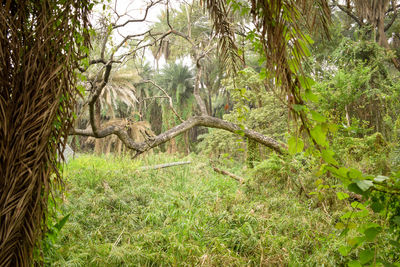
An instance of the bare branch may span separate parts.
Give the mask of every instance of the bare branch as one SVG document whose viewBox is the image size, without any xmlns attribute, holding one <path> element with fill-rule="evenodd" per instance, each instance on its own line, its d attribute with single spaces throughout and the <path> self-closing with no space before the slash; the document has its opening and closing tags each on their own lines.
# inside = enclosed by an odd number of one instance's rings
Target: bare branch
<svg viewBox="0 0 400 267">
<path fill-rule="evenodd" d="M 176 166 L 189 164 L 192 162 L 190 161 L 186 161 L 184 162 L 175 162 L 162 164 L 149 166 L 143 166 L 138 169 L 140 170 L 155 170 L 165 168 Z"/>
<path fill-rule="evenodd" d="M 350 10 L 352 9 L 349 9 L 345 6 L 341 5 L 335 1 L 333 1 L 333 4 L 338 7 L 338 8 L 344 12 L 349 16 L 355 20 L 357 24 L 361 27 L 365 24 Z"/>
<path fill-rule="evenodd" d="M 96 136 L 97 138 L 99 125 L 96 125 L 95 114 L 94 110 L 95 108 L 95 104 L 101 94 L 102 91 L 107 84 L 108 83 L 112 67 L 112 63 L 110 61 L 106 66 L 106 67 L 101 84 L 96 87 L 92 93 L 91 97 L 88 103 L 89 107 L 90 122 L 95 138 Z"/>
<path fill-rule="evenodd" d="M 163 0 L 159 0 L 155 2 L 153 2 L 151 1 L 149 5 L 148 4 L 145 10 L 145 13 L 143 17 L 144 18 L 138 19 L 132 19 L 128 20 L 125 22 L 121 24 L 117 25 L 114 24 L 112 25 L 113 29 L 117 29 L 118 28 L 123 27 L 130 23 L 141 22 L 145 21 L 147 17 L 149 9 L 162 1 Z"/>
<path fill-rule="evenodd" d="M 173 29 L 170 23 L 169 16 L 169 0 L 167 0 L 166 7 L 167 24 L 172 31 Z"/>
<path fill-rule="evenodd" d="M 384 31 L 386 32 L 393 24 L 396 19 L 398 14 L 396 6 L 394 4 L 393 8 L 393 12 L 394 10 L 393 16 L 390 22 L 385 26 Z"/>
<path fill-rule="evenodd" d="M 153 81 L 151 80 L 145 80 L 136 84 L 147 83 L 149 83 L 156 87 L 164 93 L 165 97 L 169 99 L 169 106 L 173 112 L 181 122 L 185 122 L 184 121 L 179 115 L 174 108 L 173 105 L 172 99 L 164 89 Z"/>
<path fill-rule="evenodd" d="M 229 176 L 230 177 L 237 181 L 241 184 L 243 183 L 244 180 L 245 179 L 232 173 L 225 170 L 220 169 L 214 166 L 212 166 L 213 170 L 218 173 Z"/>
</svg>

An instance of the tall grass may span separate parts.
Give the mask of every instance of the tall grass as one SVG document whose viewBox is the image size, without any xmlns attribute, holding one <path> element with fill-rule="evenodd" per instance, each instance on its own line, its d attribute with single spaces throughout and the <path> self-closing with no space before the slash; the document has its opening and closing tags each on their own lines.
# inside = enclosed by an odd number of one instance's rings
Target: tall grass
<svg viewBox="0 0 400 267">
<path fill-rule="evenodd" d="M 191 155 L 183 160 L 192 160 L 192 164 L 158 170 L 138 171 L 140 165 L 149 165 L 182 160 L 167 155 L 153 155 L 141 160 L 134 161 L 123 157 L 98 157 L 90 155 L 81 155 L 67 165 L 66 176 L 66 199 L 61 208 L 64 215 L 70 214 L 69 219 L 47 257 L 47 261 L 53 266 L 247 266 L 282 266 L 289 265 L 302 266 L 319 265 L 331 266 L 342 262 L 336 248 L 340 245 L 336 239 L 329 240 L 329 236 L 333 231 L 334 217 L 317 208 L 306 198 L 298 196 L 298 192 L 274 188 L 272 183 L 261 190 L 251 190 L 245 185 L 239 185 L 234 179 L 214 173 L 206 159 Z M 238 171 L 240 167 L 236 166 L 233 171 Z"/>
</svg>

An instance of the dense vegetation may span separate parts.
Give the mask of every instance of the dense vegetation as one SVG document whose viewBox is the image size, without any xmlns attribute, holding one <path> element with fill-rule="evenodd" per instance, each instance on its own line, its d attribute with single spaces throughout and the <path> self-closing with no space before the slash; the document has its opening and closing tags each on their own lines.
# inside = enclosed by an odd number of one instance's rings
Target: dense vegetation
<svg viewBox="0 0 400 267">
<path fill-rule="evenodd" d="M 74 137 L 72 144 L 75 149 L 104 155 L 97 156 L 81 154 L 65 168 L 66 190 L 49 223 L 51 231 L 45 240 L 45 262 L 54 265 L 136 266 L 181 265 L 232 266 L 311 265 L 388 266 L 400 264 L 399 139 L 400 120 L 398 116 L 400 87 L 396 30 L 400 24 L 390 9 L 396 8 L 393 2 L 384 7 L 393 20 L 384 33 L 376 24 L 364 25 L 351 23 L 355 16 L 369 18 L 356 1 L 346 7 L 334 2 L 330 8 L 331 23 L 327 25 L 321 17 L 314 17 L 328 33 L 329 38 L 311 31 L 307 24 L 290 24 L 294 16 L 289 2 L 283 12 L 286 25 L 291 25 L 292 32 L 279 35 L 274 24 L 268 24 L 266 14 L 268 7 L 250 8 L 238 1 L 232 1 L 232 22 L 236 24 L 236 51 L 232 39 L 215 40 L 210 20 L 197 3 L 181 3 L 162 12 L 151 31 L 166 33 L 158 39 L 152 35 L 142 34 L 140 39 L 124 39 L 125 51 L 136 51 L 142 42 L 153 38 L 151 49 L 156 64 L 146 63 L 139 56 L 109 72 L 110 82 L 104 69 L 87 62 L 89 90 L 100 90 L 101 94 L 89 96 L 89 117 L 83 103 L 77 126 L 82 129 L 90 124 L 94 132 L 88 134 L 78 129 L 75 134 L 93 137 Z M 106 7 L 94 42 L 91 60 L 97 57 L 124 61 L 126 55 L 115 54 L 119 47 L 113 48 L 113 14 Z M 182 134 L 153 145 L 169 128 L 173 132 L 197 114 L 206 121 L 209 115 L 223 120 L 190 127 Z M 159 170 L 142 170 L 139 165 L 148 165 L 190 159 L 192 164 Z M 121 138 L 121 131 L 102 139 L 101 125 L 107 127 L 118 125 L 127 129 L 127 138 Z M 257 17 L 256 30 L 250 30 L 245 15 L 252 11 Z M 272 138 L 263 147 L 248 129 Z M 291 40 L 292 45 L 278 41 L 272 44 L 260 31 L 267 35 L 277 34 L 274 38 Z M 104 91 L 99 87 L 96 75 L 106 81 Z M 145 147 L 142 151 L 128 142 L 129 138 Z M 216 27 L 216 33 L 231 34 L 229 29 Z M 270 49 L 282 49 L 288 53 L 270 54 Z M 391 46 L 384 45 L 388 37 L 392 35 Z M 123 143 L 131 148 L 135 153 L 123 148 Z M 208 129 L 200 126 L 212 126 L 219 129 Z M 224 121 L 236 126 L 225 127 Z"/>
<path fill-rule="evenodd" d="M 246 178 L 246 184 L 240 184 L 232 178 L 216 174 L 207 162 L 207 158 L 191 154 L 183 159 L 193 161 L 190 165 L 181 166 L 158 170 L 139 171 L 140 166 L 181 160 L 183 158 L 164 155 L 149 155 L 145 159 L 133 161 L 125 157 L 99 157 L 87 155 L 80 155 L 67 166 L 65 201 L 58 212 L 68 216 L 68 221 L 54 240 L 48 239 L 49 245 L 46 260 L 53 266 L 79 266 L 88 264 L 92 266 L 158 266 L 163 265 L 184 266 L 203 265 L 207 266 L 284 265 L 289 264 L 302 265 L 324 264 L 328 266 L 346 262 L 337 250 L 345 242 L 335 237 L 335 222 L 341 217 L 341 212 L 336 208 L 327 207 L 323 208 L 318 200 L 299 197 L 299 190 L 293 177 L 283 177 L 266 175 L 266 171 L 269 167 L 266 162 L 259 166 L 255 175 L 230 161 L 225 163 L 225 168 Z M 383 249 L 385 245 L 385 236 L 376 241 Z M 312 183 L 312 177 L 302 177 L 304 184 Z M 252 177 L 263 180 L 262 184 L 251 182 Z"/>
<path fill-rule="evenodd" d="M 18 0 L 1 3 L 0 18 L 5 26 L 1 32 L 1 51 L 0 140 L 1 175 L 0 191 L 0 265 L 29 266 L 33 261 L 51 266 L 224 266 L 400 266 L 400 20 L 398 16 L 399 0 L 317 0 L 248 1 L 236 0 L 174 1 L 138 1 L 130 5 L 116 1 L 82 1 L 71 8 L 69 1 L 22 1 L 24 8 L 18 9 Z M 76 153 L 74 158 L 62 153 L 67 142 Z M 192 161 L 159 169 L 152 169 L 156 164 Z M 57 33 L 60 26 L 65 28 L 65 35 Z"/>
</svg>

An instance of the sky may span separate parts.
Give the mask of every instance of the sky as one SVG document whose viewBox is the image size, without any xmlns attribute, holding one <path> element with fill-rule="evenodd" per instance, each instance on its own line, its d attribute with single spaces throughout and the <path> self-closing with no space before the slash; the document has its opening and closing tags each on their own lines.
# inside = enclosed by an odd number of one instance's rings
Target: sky
<svg viewBox="0 0 400 267">
<path fill-rule="evenodd" d="M 120 28 L 114 33 L 113 37 L 116 43 L 122 41 L 125 35 L 142 33 L 148 30 L 152 24 L 158 21 L 158 17 L 162 11 L 166 9 L 165 0 L 160 3 L 150 8 L 146 18 L 145 22 L 136 22 L 130 23 L 125 26 Z M 118 20 L 117 24 L 121 24 L 130 19 L 141 19 L 144 17 L 146 8 L 150 0 L 113 0 L 106 4 L 119 14 L 124 14 Z M 103 4 L 100 4 L 95 7 L 92 19 L 95 22 L 103 11 Z M 145 57 L 145 61 L 155 67 L 155 61 L 153 56 L 149 49 L 146 49 Z M 175 0 L 170 0 L 169 4 L 172 8 L 177 7 L 183 1 Z M 165 59 L 161 58 L 158 64 L 160 69 L 166 64 Z M 191 64 L 190 60 L 184 59 L 183 63 L 187 65 Z"/>
</svg>

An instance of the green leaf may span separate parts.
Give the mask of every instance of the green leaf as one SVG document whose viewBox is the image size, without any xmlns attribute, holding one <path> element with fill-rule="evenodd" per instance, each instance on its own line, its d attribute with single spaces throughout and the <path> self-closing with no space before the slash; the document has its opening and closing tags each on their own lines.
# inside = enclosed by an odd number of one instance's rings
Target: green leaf
<svg viewBox="0 0 400 267">
<path fill-rule="evenodd" d="M 293 109 L 297 112 L 299 112 L 305 109 L 305 106 L 304 105 L 294 104 L 292 105 Z"/>
<path fill-rule="evenodd" d="M 312 93 L 311 89 L 307 88 L 305 91 L 305 98 L 310 101 L 313 102 L 318 102 L 318 96 L 313 93 Z"/>
<path fill-rule="evenodd" d="M 364 234 L 366 238 L 366 240 L 371 242 L 375 240 L 376 236 L 381 232 L 381 228 L 379 227 L 373 227 L 366 229 L 364 232 Z"/>
<path fill-rule="evenodd" d="M 314 41 L 311 37 L 311 36 L 307 34 L 303 34 L 304 39 L 310 44 L 313 44 L 314 42 Z"/>
<path fill-rule="evenodd" d="M 310 110 L 311 115 L 313 120 L 319 122 L 326 122 L 326 118 L 322 115 L 317 112 L 316 112 L 312 110 Z"/>
<path fill-rule="evenodd" d="M 361 251 L 359 255 L 360 260 L 361 264 L 365 264 L 371 261 L 374 257 L 374 251 L 372 250 L 366 250 L 368 249 Z"/>
<path fill-rule="evenodd" d="M 349 263 L 348 261 L 348 266 L 351 267 L 362 267 L 361 263 L 358 261 L 350 261 Z"/>
<path fill-rule="evenodd" d="M 343 221 L 344 220 L 348 218 L 353 217 L 353 212 L 349 211 L 347 212 L 340 217 Z"/>
<path fill-rule="evenodd" d="M 321 155 L 322 153 L 322 157 L 325 161 L 326 162 L 333 165 L 338 165 L 338 162 L 333 158 L 334 152 L 331 150 L 322 150 Z"/>
<path fill-rule="evenodd" d="M 67 221 L 70 216 L 70 214 L 68 214 L 65 216 L 53 226 L 59 231 L 60 231 Z"/>
<path fill-rule="evenodd" d="M 347 188 L 348 188 L 348 190 L 357 194 L 362 194 L 365 192 L 361 190 L 356 183 L 352 183 L 350 184 L 349 184 Z"/>
<path fill-rule="evenodd" d="M 343 200 L 349 198 L 349 195 L 346 193 L 342 192 L 338 192 L 336 193 L 339 200 Z"/>
<path fill-rule="evenodd" d="M 293 136 L 289 138 L 288 142 L 289 148 L 289 152 L 290 154 L 294 154 L 298 153 L 302 151 L 304 147 L 304 143 L 301 138 L 297 138 L 294 136 Z"/>
<path fill-rule="evenodd" d="M 349 246 L 342 246 L 338 249 L 339 251 L 342 256 L 346 256 L 350 253 L 351 249 L 351 247 Z"/>
<path fill-rule="evenodd" d="M 311 78 L 306 76 L 300 75 L 302 76 L 298 76 L 298 79 L 300 83 L 303 88 L 307 88 L 306 90 L 308 89 L 315 84 L 315 81 Z"/>
<path fill-rule="evenodd" d="M 346 228 L 346 226 L 341 222 L 340 222 L 336 224 L 335 227 L 336 229 L 341 230 Z"/>
<path fill-rule="evenodd" d="M 374 181 L 378 183 L 384 182 L 385 180 L 389 179 L 389 177 L 380 175 L 378 175 L 378 176 L 374 178 Z"/>
<path fill-rule="evenodd" d="M 366 208 L 362 203 L 355 201 L 351 203 L 351 206 L 354 208 L 362 210 L 365 210 Z"/>
<path fill-rule="evenodd" d="M 240 129 L 236 130 L 235 133 L 239 135 L 244 136 L 244 130 Z"/>
<path fill-rule="evenodd" d="M 380 202 L 376 201 L 377 202 L 373 202 L 371 205 L 371 209 L 376 213 L 378 213 L 384 209 L 384 207 Z"/>
<path fill-rule="evenodd" d="M 350 177 L 348 178 L 354 179 L 358 179 L 362 178 L 362 172 L 356 169 L 353 169 L 353 168 L 349 170 L 347 174 Z"/>
<path fill-rule="evenodd" d="M 360 180 L 356 182 L 357 185 L 361 190 L 366 191 L 371 187 L 373 187 L 373 182 L 370 180 Z"/>
<path fill-rule="evenodd" d="M 317 126 L 310 130 L 310 134 L 317 144 L 325 147 L 327 143 L 326 138 L 325 132 L 322 130 L 321 125 L 317 125 Z"/>
</svg>

